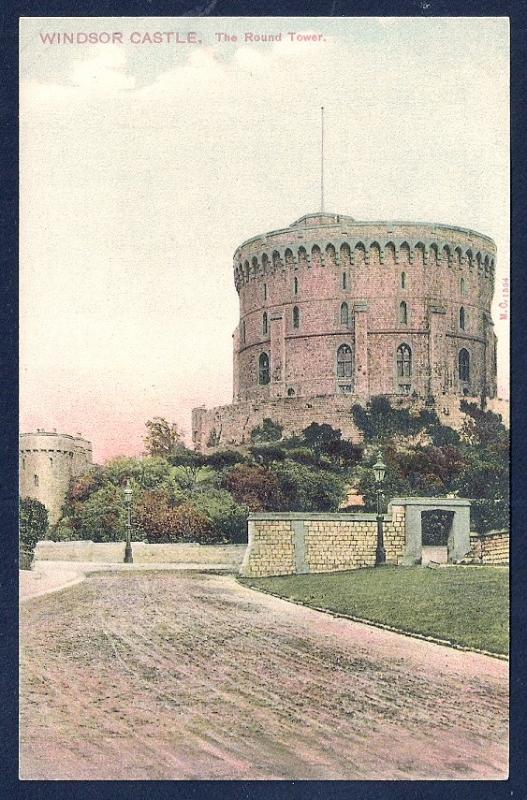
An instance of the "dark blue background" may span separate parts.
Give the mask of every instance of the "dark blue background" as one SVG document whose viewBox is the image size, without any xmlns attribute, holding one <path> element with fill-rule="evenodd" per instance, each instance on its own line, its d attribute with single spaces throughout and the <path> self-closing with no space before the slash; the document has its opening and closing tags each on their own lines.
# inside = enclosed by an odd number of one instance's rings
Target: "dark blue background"
<svg viewBox="0 0 527 800">
<path fill-rule="evenodd" d="M 0 457 L 0 728 L 2 739 L 0 754 L 0 797 L 9 798 L 197 798 L 347 798 L 365 800 L 372 798 L 471 798 L 527 798 L 525 763 L 527 758 L 525 698 L 526 628 L 526 586 L 527 510 L 525 385 L 527 342 L 524 320 L 527 314 L 526 269 L 527 252 L 526 187 L 527 90 L 525 76 L 527 69 L 526 0 L 480 2 L 444 0 L 391 0 L 366 0 L 318 2 L 264 0 L 260 2 L 205 0 L 196 3 L 153 0 L 123 2 L 96 0 L 89 2 L 37 2 L 4 0 L 0 9 L 0 200 L 2 204 L 0 247 L 1 272 L 0 331 L 1 384 L 0 399 L 1 448 Z M 511 776 L 508 782 L 81 782 L 18 782 L 18 541 L 17 520 L 18 498 L 18 49 L 18 16 L 157 16 L 465 16 L 509 16 L 511 20 L 512 72 L 512 273 L 511 296 L 512 338 L 512 485 L 513 489 L 511 699 Z"/>
</svg>

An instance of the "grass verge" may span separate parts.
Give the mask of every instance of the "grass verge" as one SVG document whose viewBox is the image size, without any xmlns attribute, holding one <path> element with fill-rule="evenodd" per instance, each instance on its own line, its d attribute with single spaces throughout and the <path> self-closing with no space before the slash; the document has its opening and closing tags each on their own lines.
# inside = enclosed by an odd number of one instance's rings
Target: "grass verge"
<svg viewBox="0 0 527 800">
<path fill-rule="evenodd" d="M 444 567 L 437 569 L 386 566 L 378 569 L 363 569 L 346 572 L 286 576 L 240 580 L 244 585 L 307 605 L 391 626 L 409 632 L 445 640 L 458 645 L 499 654 L 507 654 L 509 645 L 509 574 L 507 569 L 488 567 Z"/>
</svg>

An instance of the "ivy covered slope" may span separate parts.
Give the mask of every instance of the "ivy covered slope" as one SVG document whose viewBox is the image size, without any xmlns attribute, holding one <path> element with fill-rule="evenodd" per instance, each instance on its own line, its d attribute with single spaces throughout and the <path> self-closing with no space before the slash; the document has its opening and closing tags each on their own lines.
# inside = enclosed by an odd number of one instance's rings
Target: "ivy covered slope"
<svg viewBox="0 0 527 800">
<path fill-rule="evenodd" d="M 375 493 L 372 466 L 380 446 L 387 464 L 385 492 L 387 498 L 399 495 L 458 495 L 473 499 L 472 528 L 480 532 L 508 526 L 508 472 L 509 450 L 508 432 L 497 415 L 480 410 L 474 404 L 464 403 L 465 423 L 460 433 L 440 424 L 435 412 L 426 410 L 417 415 L 392 407 L 385 398 L 375 398 L 364 408 L 356 405 L 352 410 L 355 423 L 364 436 L 360 443 L 343 439 L 340 431 L 328 425 L 311 424 L 301 434 L 284 438 L 281 426 L 269 418 L 251 432 L 251 443 L 245 448 L 220 450 L 206 456 L 185 447 L 176 425 L 158 417 L 148 421 L 144 458 L 119 457 L 71 482 L 60 522 L 49 533 L 50 538 L 108 541 L 124 539 L 126 518 L 122 489 L 128 479 L 132 485 L 134 538 L 155 542 L 190 541 L 205 543 L 245 542 L 248 511 L 335 511 L 346 506 L 349 495 L 363 495 L 366 510 L 374 510 Z"/>
</svg>

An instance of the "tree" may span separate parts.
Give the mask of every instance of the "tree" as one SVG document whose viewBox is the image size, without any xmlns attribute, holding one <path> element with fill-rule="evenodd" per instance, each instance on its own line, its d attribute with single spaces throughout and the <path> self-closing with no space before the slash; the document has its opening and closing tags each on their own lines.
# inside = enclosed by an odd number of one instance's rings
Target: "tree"
<svg viewBox="0 0 527 800">
<path fill-rule="evenodd" d="M 94 492 L 84 503 L 74 506 L 71 521 L 79 539 L 90 540 L 97 542 L 122 541 L 125 535 L 126 513 L 122 489 L 111 483 L 107 483 L 101 488 Z"/>
<path fill-rule="evenodd" d="M 207 457 L 199 452 L 184 448 L 180 448 L 176 455 L 172 459 L 173 466 L 177 468 L 173 472 L 175 481 L 181 489 L 187 492 L 192 492 L 195 488 L 197 484 L 200 472 L 207 466 Z"/>
<path fill-rule="evenodd" d="M 252 511 L 275 510 L 278 503 L 279 485 L 276 477 L 271 470 L 263 466 L 241 464 L 235 466 L 224 475 L 223 482 L 223 487 L 231 493 L 238 504 L 245 506 Z"/>
<path fill-rule="evenodd" d="M 144 440 L 147 453 L 152 456 L 159 456 L 169 459 L 176 454 L 183 445 L 177 424 L 168 422 L 165 418 L 156 416 L 146 422 L 147 434 Z"/>
<path fill-rule="evenodd" d="M 251 432 L 250 438 L 252 443 L 263 443 L 279 441 L 282 437 L 283 431 L 283 427 L 280 423 L 276 422 L 269 418 L 264 418 L 262 425 L 254 427 Z"/>
<path fill-rule="evenodd" d="M 197 510 L 191 503 L 183 503 L 175 509 L 174 516 L 174 530 L 176 541 L 194 542 L 202 544 L 210 544 L 214 542 L 214 535 L 210 521 L 205 513 Z"/>
<path fill-rule="evenodd" d="M 202 491 L 195 492 L 192 498 L 192 503 L 197 510 L 205 514 L 210 521 L 215 541 L 247 542 L 247 508 L 235 502 L 231 494 L 224 489 L 209 488 Z"/>
<path fill-rule="evenodd" d="M 20 569 L 30 569 L 32 561 L 34 556 L 34 552 L 37 542 L 46 538 L 48 527 L 48 512 L 44 505 L 39 501 L 33 498 L 27 497 L 19 500 L 19 531 Z"/>
<path fill-rule="evenodd" d="M 346 485 L 344 479 L 332 472 L 315 467 L 310 467 L 288 459 L 272 464 L 271 469 L 278 483 L 279 491 L 276 504 L 272 510 L 285 511 L 337 511 L 346 494 Z"/>
</svg>

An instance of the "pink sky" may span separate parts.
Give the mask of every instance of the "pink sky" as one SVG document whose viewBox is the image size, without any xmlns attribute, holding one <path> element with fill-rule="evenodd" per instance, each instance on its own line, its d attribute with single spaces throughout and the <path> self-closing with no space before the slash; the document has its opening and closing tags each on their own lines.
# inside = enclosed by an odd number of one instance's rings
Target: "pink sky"
<svg viewBox="0 0 527 800">
<path fill-rule="evenodd" d="M 21 20 L 21 430 L 47 429 L 82 434 L 92 441 L 96 462 L 117 454 L 142 452 L 145 421 L 158 414 L 176 422 L 189 436 L 191 407 L 229 403 L 232 384 L 231 336 L 237 321 L 237 298 L 232 279 L 232 254 L 240 241 L 287 224 L 319 207 L 319 106 L 326 108 L 326 208 L 361 219 L 429 220 L 472 228 L 495 238 L 498 250 L 494 319 L 499 340 L 499 384 L 502 397 L 508 389 L 508 321 L 497 318 L 509 265 L 508 30 L 507 19 L 323 20 L 253 20 L 251 28 L 324 31 L 324 40 L 316 44 L 220 45 L 214 41 L 214 20 L 171 20 L 171 29 L 199 31 L 204 45 L 193 48 L 111 46 L 42 46 L 40 30 L 135 29 L 162 29 L 152 20 L 56 21 L 33 19 Z M 228 20 L 229 30 L 242 32 L 244 20 Z"/>
</svg>

